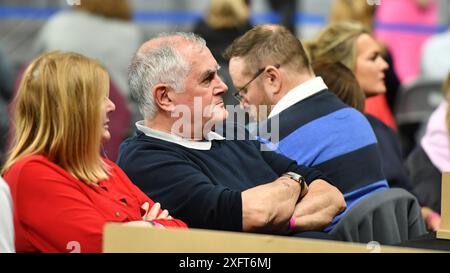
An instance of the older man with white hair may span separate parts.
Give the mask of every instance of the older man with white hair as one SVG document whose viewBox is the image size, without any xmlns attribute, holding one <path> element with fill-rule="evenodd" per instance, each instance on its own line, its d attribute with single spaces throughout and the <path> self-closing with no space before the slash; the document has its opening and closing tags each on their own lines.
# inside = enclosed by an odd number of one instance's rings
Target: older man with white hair
<svg viewBox="0 0 450 273">
<path fill-rule="evenodd" d="M 227 91 L 227 87 L 217 74 L 219 66 L 202 38 L 190 33 L 175 33 L 161 36 L 145 43 L 138 51 L 131 64 L 129 75 L 130 89 L 139 103 L 144 120 L 137 122 L 137 135 L 123 142 L 120 148 L 118 163 L 134 183 L 152 198 L 164 204 L 174 217 L 182 218 L 190 227 L 214 229 L 282 234 L 321 230 L 330 223 L 334 216 L 346 208 L 342 194 L 317 170 L 298 165 L 293 161 L 271 151 L 262 151 L 259 142 L 249 138 L 245 131 L 241 131 L 233 124 L 231 137 L 228 131 L 222 135 L 216 127 L 228 116 L 221 96 Z M 236 139 L 238 135 L 243 136 L 244 141 Z"/>
</svg>

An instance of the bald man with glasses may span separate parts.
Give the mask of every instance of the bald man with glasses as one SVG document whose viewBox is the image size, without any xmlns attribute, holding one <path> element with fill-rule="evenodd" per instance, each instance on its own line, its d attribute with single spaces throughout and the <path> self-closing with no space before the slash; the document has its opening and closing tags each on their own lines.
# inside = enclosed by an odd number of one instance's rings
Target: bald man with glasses
<svg viewBox="0 0 450 273">
<path fill-rule="evenodd" d="M 316 77 L 302 44 L 295 36 L 284 27 L 276 25 L 258 25 L 234 41 L 227 49 L 224 55 L 229 61 L 230 76 L 237 90 L 235 96 L 239 101 L 242 108 L 249 109 L 250 114 L 259 124 L 259 132 L 264 131 L 266 135 L 273 135 L 273 132 L 265 132 L 269 125 L 275 118 L 278 122 L 278 139 L 259 136 L 259 141 L 300 164 L 318 169 L 324 173 L 344 195 L 348 209 L 334 218 L 332 223 L 324 231 L 330 231 L 352 206 L 365 197 L 389 187 L 382 171 L 380 156 L 376 137 L 367 119 L 357 110 L 346 105 L 328 89 L 321 77 Z"/>
</svg>

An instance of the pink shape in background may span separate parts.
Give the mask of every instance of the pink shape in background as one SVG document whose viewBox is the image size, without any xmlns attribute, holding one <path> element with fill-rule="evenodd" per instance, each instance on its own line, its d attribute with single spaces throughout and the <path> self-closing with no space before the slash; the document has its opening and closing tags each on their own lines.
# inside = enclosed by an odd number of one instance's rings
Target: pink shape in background
<svg viewBox="0 0 450 273">
<path fill-rule="evenodd" d="M 411 32 L 399 30 L 392 30 L 379 28 L 375 30 L 377 38 L 383 42 L 391 52 L 394 60 L 394 68 L 402 84 L 408 83 L 416 78 L 420 71 L 420 60 L 422 45 L 433 33 L 427 32 Z M 427 26 L 431 28 L 436 27 L 438 23 L 437 4 L 436 0 L 431 0 L 428 8 L 422 9 L 418 7 L 415 0 L 385 0 L 377 7 L 376 16 L 376 22 L 384 24 L 411 24 L 423 26 Z"/>
</svg>

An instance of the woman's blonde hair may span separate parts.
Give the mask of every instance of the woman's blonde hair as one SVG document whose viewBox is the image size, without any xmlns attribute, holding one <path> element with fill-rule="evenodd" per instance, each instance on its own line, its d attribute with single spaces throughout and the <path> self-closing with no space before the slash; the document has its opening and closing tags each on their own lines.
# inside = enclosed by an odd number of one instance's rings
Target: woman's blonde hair
<svg viewBox="0 0 450 273">
<path fill-rule="evenodd" d="M 243 25 L 248 21 L 249 17 L 250 9 L 248 5 L 245 0 L 211 0 L 210 6 L 208 14 L 206 18 L 206 23 L 210 26 L 214 28 L 226 28 L 239 26 Z"/>
<path fill-rule="evenodd" d="M 75 53 L 64 53 L 56 51 L 41 55 L 29 65 L 24 74 L 14 101 L 15 138 L 2 172 L 7 171 L 15 162 L 28 155 L 43 155 L 53 162 L 69 172 L 78 179 L 88 184 L 97 182 L 108 177 L 108 168 L 101 158 L 100 151 L 103 131 L 102 127 L 103 117 L 102 108 L 109 91 L 109 76 L 105 69 L 96 61 Z"/>
<path fill-rule="evenodd" d="M 353 72 L 355 71 L 357 52 L 357 39 L 363 34 L 369 34 L 369 32 L 362 24 L 355 22 L 342 22 L 338 23 L 334 23 L 327 26 L 312 40 L 305 43 L 305 46 L 312 63 L 321 61 L 330 63 L 339 62 L 343 64 Z"/>
<path fill-rule="evenodd" d="M 124 20 L 128 21 L 132 19 L 132 13 L 130 5 L 128 0 L 82 0 L 79 5 L 76 6 L 76 9 L 86 11 L 95 14 L 110 18 Z"/>
<path fill-rule="evenodd" d="M 367 30 L 372 31 L 373 27 L 373 23 L 375 11 L 375 5 L 369 5 L 366 0 L 335 0 L 331 10 L 329 21 L 331 23 L 335 23 L 345 21 L 354 21 L 359 22 L 364 25 Z"/>
<path fill-rule="evenodd" d="M 313 69 L 316 75 L 321 77 L 327 86 L 330 91 L 334 93 L 346 104 L 360 111 L 360 112 L 364 112 L 365 105 L 365 101 L 366 97 L 364 92 L 361 88 L 357 80 L 351 70 L 339 62 L 333 63 L 322 62 L 313 63 Z"/>
</svg>

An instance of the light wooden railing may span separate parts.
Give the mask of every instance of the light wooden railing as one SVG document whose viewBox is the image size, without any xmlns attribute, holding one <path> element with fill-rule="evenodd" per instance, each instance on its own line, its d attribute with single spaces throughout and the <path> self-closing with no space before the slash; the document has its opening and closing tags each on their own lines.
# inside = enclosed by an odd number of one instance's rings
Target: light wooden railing
<svg viewBox="0 0 450 273">
<path fill-rule="evenodd" d="M 213 253 L 362 253 L 379 252 L 383 253 L 402 252 L 431 252 L 426 250 L 385 246 L 381 246 L 375 243 L 367 244 L 369 245 L 351 243 L 297 238 L 280 236 L 218 231 L 194 229 L 185 230 L 173 229 L 159 229 L 155 228 L 126 226 L 119 224 L 106 224 L 104 233 L 103 251 L 109 253 Z"/>
<path fill-rule="evenodd" d="M 445 239 L 450 240 L 450 172 L 444 172 L 442 176 L 442 181 L 441 204 L 441 221 L 440 228 L 437 233 L 436 237 L 440 239 Z"/>
</svg>

